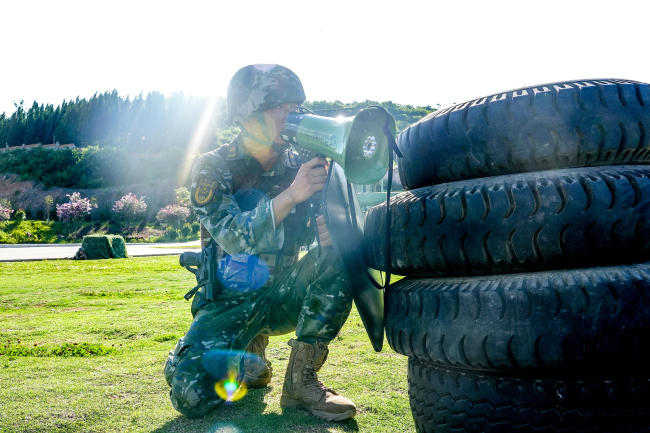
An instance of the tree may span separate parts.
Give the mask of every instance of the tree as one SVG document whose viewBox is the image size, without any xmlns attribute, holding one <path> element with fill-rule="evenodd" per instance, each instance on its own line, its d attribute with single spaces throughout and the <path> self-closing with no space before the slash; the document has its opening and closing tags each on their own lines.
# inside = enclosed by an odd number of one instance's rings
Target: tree
<svg viewBox="0 0 650 433">
<path fill-rule="evenodd" d="M 4 221 L 9 220 L 13 211 L 10 207 L 10 203 L 9 206 L 5 206 L 7 205 L 5 204 L 9 202 L 5 199 L 0 199 L 0 221 Z"/>
<path fill-rule="evenodd" d="M 47 220 L 45 221 L 49 221 L 49 220 L 50 211 L 52 210 L 54 203 L 53 197 L 51 195 L 47 195 L 44 199 L 44 209 L 47 216 Z"/>
<path fill-rule="evenodd" d="M 178 205 L 185 207 L 189 207 L 191 204 L 191 197 L 190 193 L 186 187 L 181 187 L 175 190 L 175 194 L 176 200 Z"/>
<path fill-rule="evenodd" d="M 81 198 L 80 192 L 73 192 L 75 193 L 65 195 L 70 198 L 70 202 L 62 205 L 56 205 L 57 215 L 60 221 L 74 223 L 78 221 L 91 212 L 92 206 L 89 199 Z"/>
<path fill-rule="evenodd" d="M 173 204 L 167 206 L 159 211 L 156 216 L 157 220 L 168 224 L 172 224 L 177 227 L 180 226 L 181 221 L 188 217 L 190 213 L 188 208 L 177 204 Z"/>
<path fill-rule="evenodd" d="M 136 216 L 146 211 L 147 206 L 143 199 L 145 199 L 143 195 L 139 200 L 135 194 L 129 193 L 117 201 L 116 201 L 112 209 L 112 210 L 125 219 L 129 222 L 133 222 Z"/>
</svg>

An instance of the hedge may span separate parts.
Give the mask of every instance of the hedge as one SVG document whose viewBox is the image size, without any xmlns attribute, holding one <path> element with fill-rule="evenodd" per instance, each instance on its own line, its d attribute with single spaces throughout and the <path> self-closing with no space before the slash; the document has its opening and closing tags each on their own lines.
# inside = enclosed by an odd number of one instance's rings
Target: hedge
<svg viewBox="0 0 650 433">
<path fill-rule="evenodd" d="M 82 247 L 86 252 L 88 259 L 128 258 L 128 256 L 124 239 L 118 235 L 91 235 L 83 237 Z"/>
</svg>

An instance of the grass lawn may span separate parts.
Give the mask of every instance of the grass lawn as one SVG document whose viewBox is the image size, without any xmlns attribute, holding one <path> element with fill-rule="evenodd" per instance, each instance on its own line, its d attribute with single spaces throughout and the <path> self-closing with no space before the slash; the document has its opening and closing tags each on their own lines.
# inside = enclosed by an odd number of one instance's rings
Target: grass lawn
<svg viewBox="0 0 650 433">
<path fill-rule="evenodd" d="M 415 432 L 407 395 L 406 358 L 393 352 L 386 342 L 382 353 L 374 353 L 355 308 L 338 338 L 331 344 L 328 361 L 319 374 L 322 381 L 356 403 L 358 412 L 356 418 L 342 423 L 327 423 L 300 411 L 283 412 L 279 405 L 283 379 L 290 350 L 286 343 L 291 335 L 272 337 L 266 354 L 273 363 L 274 376 L 270 387 L 250 391 L 245 398 L 197 420 L 187 419 L 176 412 L 171 405 L 162 371 L 167 354 L 191 323 L 189 304 L 182 297 L 194 284 L 194 276 L 178 266 L 178 256 L 166 256 L 115 260 L 75 261 L 64 260 L 33 262 L 0 263 L 0 341 L 6 346 L 16 347 L 19 338 L 24 351 L 38 350 L 51 356 L 0 356 L 0 432 L 204 432 L 208 433 L 273 432 Z M 65 343 L 107 348 L 109 353 L 96 356 L 53 356 L 53 351 L 69 346 Z"/>
</svg>

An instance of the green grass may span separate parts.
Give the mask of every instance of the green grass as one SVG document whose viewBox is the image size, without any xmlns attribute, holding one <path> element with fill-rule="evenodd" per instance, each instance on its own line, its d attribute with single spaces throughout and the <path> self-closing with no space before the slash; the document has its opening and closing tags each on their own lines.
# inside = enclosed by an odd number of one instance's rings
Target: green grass
<svg viewBox="0 0 650 433">
<path fill-rule="evenodd" d="M 0 432 L 178 432 L 223 433 L 256 432 L 415 432 L 407 397 L 406 358 L 393 352 L 386 343 L 383 352 L 374 352 L 355 309 L 338 337 L 330 346 L 330 355 L 319 376 L 324 383 L 355 402 L 358 410 L 356 419 L 341 423 L 327 423 L 300 411 L 283 412 L 279 405 L 283 378 L 290 350 L 286 343 L 291 335 L 272 337 L 266 354 L 273 363 L 274 375 L 270 387 L 250 391 L 244 399 L 197 420 L 187 419 L 172 408 L 162 370 L 169 351 L 188 328 L 191 320 L 189 305 L 182 297 L 194 284 L 193 276 L 177 265 L 177 255 L 116 260 L 78 261 L 61 260 L 53 261 L 0 263 L 0 340 L 3 344 L 28 348 L 33 354 L 6 353 L 0 356 Z M 71 346 L 96 348 L 94 352 L 69 356 L 56 355 Z"/>
</svg>

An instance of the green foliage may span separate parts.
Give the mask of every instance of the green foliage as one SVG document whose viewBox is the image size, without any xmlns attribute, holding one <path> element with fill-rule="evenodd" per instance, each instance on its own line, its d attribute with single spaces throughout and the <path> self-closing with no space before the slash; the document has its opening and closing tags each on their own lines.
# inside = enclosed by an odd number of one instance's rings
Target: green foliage
<svg viewBox="0 0 650 433">
<path fill-rule="evenodd" d="M 16 105 L 16 111 L 9 117 L 0 113 L 0 144 L 12 146 L 37 143 L 49 144 L 55 141 L 62 143 L 75 143 L 78 147 L 97 146 L 112 146 L 124 149 L 131 153 L 156 153 L 173 148 L 179 143 L 188 143 L 209 102 L 209 98 L 185 97 L 182 91 L 166 97 L 159 92 L 152 91 L 145 96 L 141 94 L 132 99 L 118 95 L 117 90 L 111 92 L 97 93 L 88 99 L 77 98 L 72 101 L 64 101 L 56 108 L 52 105 L 40 105 L 35 102 L 26 110 L 22 102 Z M 218 124 L 221 114 L 218 109 L 212 113 L 210 124 L 214 127 Z M 204 146 L 213 141 L 213 137 L 207 136 L 200 145 Z"/>
<path fill-rule="evenodd" d="M 31 243 L 51 243 L 58 240 L 58 236 L 64 232 L 64 225 L 59 223 L 30 220 L 27 220 L 20 223 L 14 221 L 0 222 L 0 244 Z"/>
<path fill-rule="evenodd" d="M 180 230 L 182 236 L 184 237 L 188 237 L 192 232 L 192 231 L 191 227 L 187 224 L 186 224 L 182 226 Z"/>
<path fill-rule="evenodd" d="M 238 127 L 231 126 L 229 127 L 225 127 L 217 129 L 215 133 L 215 148 L 217 148 L 224 144 L 227 144 L 233 141 L 240 131 Z"/>
<path fill-rule="evenodd" d="M 43 182 L 46 187 L 55 186 L 74 188 L 100 188 L 133 184 L 176 177 L 183 162 L 232 141 L 239 132 L 237 126 L 223 126 L 223 113 L 216 109 L 212 114 L 207 132 L 195 148 L 187 149 L 197 124 L 208 104 L 208 98 L 185 97 L 181 92 L 168 97 L 154 91 L 130 100 L 113 91 L 95 94 L 92 98 L 64 102 L 59 106 L 34 104 L 26 110 L 22 102 L 16 105 L 16 111 L 9 117 L 0 113 L 0 146 L 8 145 L 12 147 L 36 143 L 52 143 L 54 139 L 62 143 L 75 143 L 80 149 L 62 149 L 54 151 L 40 148 L 7 151 L 0 153 L 0 173 L 15 173 L 26 179 Z M 353 116 L 363 108 L 373 105 L 382 105 L 396 118 L 398 132 L 435 110 L 431 106 L 419 107 L 367 100 L 349 103 L 321 101 L 305 102 L 304 106 L 323 116 Z M 53 206 L 45 204 L 46 213 Z"/>
<path fill-rule="evenodd" d="M 127 157 L 125 152 L 111 147 L 107 148 L 92 147 L 85 149 L 62 149 L 56 151 L 38 148 L 27 151 L 20 149 L 5 151 L 0 157 L 0 172 L 18 174 L 23 179 L 29 179 L 42 182 L 47 187 L 58 186 L 71 188 L 75 187 L 87 189 L 119 185 L 128 180 L 128 168 L 126 164 Z M 48 209 L 52 208 L 53 203 L 46 198 L 44 205 Z"/>
<path fill-rule="evenodd" d="M 14 214 L 14 219 L 19 223 L 25 220 L 26 218 L 26 214 L 24 210 L 20 209 Z"/>
<path fill-rule="evenodd" d="M 171 241 L 176 240 L 179 236 L 179 230 L 177 229 L 171 228 L 166 231 L 166 235 Z"/>
<path fill-rule="evenodd" d="M 49 221 L 49 214 L 52 210 L 54 207 L 54 200 L 52 196 L 51 195 L 47 195 L 44 199 L 44 212 L 47 216 L 47 217 Z M 2 163 L 0 159 L 0 164 Z"/>
<path fill-rule="evenodd" d="M 128 258 L 124 239 L 118 235 L 91 235 L 84 237 L 82 247 L 86 252 L 88 259 Z"/>
<path fill-rule="evenodd" d="M 191 196 L 189 190 L 185 187 L 179 187 L 181 188 L 175 189 L 175 196 L 177 204 L 181 206 L 189 207 L 191 204 Z"/>
<path fill-rule="evenodd" d="M 35 344 L 32 346 L 22 344 L 20 340 L 13 342 L 9 340 L 5 343 L 0 343 L 0 356 L 6 356 L 10 358 L 31 356 L 34 357 L 46 357 L 50 356 L 63 357 L 78 357 L 99 356 L 111 354 L 117 350 L 113 347 L 107 347 L 102 344 L 90 343 L 85 342 L 79 343 L 63 343 L 54 347 L 48 348 Z"/>
<path fill-rule="evenodd" d="M 197 221 L 193 221 L 191 225 L 191 230 L 193 234 L 198 234 L 200 230 L 200 223 Z"/>
</svg>

